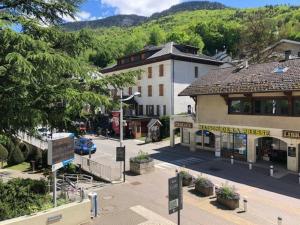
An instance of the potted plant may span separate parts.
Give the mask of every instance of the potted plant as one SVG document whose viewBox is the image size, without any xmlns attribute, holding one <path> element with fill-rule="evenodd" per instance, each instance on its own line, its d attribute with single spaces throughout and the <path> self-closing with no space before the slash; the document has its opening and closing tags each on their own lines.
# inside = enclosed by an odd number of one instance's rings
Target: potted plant
<svg viewBox="0 0 300 225">
<path fill-rule="evenodd" d="M 130 171 L 136 174 L 140 174 L 139 175 L 143 174 L 148 173 L 154 170 L 154 162 L 152 158 L 146 152 L 140 151 L 136 157 L 130 158 Z"/>
<path fill-rule="evenodd" d="M 214 194 L 214 184 L 207 178 L 202 177 L 198 177 L 195 182 L 195 191 L 200 193 L 204 195 L 205 196 L 210 196 Z"/>
<path fill-rule="evenodd" d="M 217 202 L 223 205 L 232 210 L 233 210 L 239 207 L 239 204 L 240 196 L 235 190 L 234 186 L 223 185 L 223 186 L 216 190 Z"/>
<path fill-rule="evenodd" d="M 192 184 L 193 180 L 193 176 L 186 171 L 180 171 L 179 173 L 182 179 L 182 185 L 185 186 L 190 186 Z"/>
</svg>

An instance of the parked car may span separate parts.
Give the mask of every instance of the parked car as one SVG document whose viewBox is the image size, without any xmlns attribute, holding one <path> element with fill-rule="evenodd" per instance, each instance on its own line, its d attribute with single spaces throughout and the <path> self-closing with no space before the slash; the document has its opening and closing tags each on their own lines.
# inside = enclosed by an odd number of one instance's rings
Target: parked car
<svg viewBox="0 0 300 225">
<path fill-rule="evenodd" d="M 82 138 L 76 138 L 75 141 L 75 153 L 80 154 L 89 154 L 89 152 L 94 153 L 96 152 L 96 145 L 91 141 L 93 140 L 86 138 Z"/>
</svg>

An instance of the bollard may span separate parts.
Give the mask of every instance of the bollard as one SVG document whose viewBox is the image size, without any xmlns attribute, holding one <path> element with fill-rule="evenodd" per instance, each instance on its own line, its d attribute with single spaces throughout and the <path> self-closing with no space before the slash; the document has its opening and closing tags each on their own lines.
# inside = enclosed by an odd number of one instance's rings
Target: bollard
<svg viewBox="0 0 300 225">
<path fill-rule="evenodd" d="M 270 168 L 270 176 L 273 177 L 273 171 L 274 173 L 273 169 L 273 165 L 271 165 Z"/>
<path fill-rule="evenodd" d="M 97 217 L 98 213 L 98 204 L 97 193 L 95 192 L 90 193 L 88 195 L 89 200 L 90 198 L 91 204 L 91 211 L 90 209 L 91 214 L 91 218 Z"/>
<path fill-rule="evenodd" d="M 299 185 L 300 183 L 300 172 L 299 174 Z"/>
<path fill-rule="evenodd" d="M 249 170 L 252 170 L 252 162 L 253 161 L 249 160 Z"/>
<path fill-rule="evenodd" d="M 278 225 L 282 225 L 282 218 L 280 217 L 277 218 Z"/>
<path fill-rule="evenodd" d="M 231 154 L 231 163 L 233 166 L 234 162 L 234 158 Z"/>
<path fill-rule="evenodd" d="M 243 201 L 244 203 L 244 212 L 247 212 L 247 204 L 248 202 L 245 196 Z"/>
</svg>

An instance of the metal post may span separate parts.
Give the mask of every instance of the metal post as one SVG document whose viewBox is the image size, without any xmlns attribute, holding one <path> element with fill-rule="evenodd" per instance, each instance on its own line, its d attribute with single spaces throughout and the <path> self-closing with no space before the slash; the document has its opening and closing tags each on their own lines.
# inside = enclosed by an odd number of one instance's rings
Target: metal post
<svg viewBox="0 0 300 225">
<path fill-rule="evenodd" d="M 178 189 L 178 211 L 177 209 L 178 223 L 176 224 L 180 225 L 180 210 L 181 202 L 180 183 L 181 179 L 180 181 L 180 176 L 177 170 Z"/>
<path fill-rule="evenodd" d="M 231 163 L 233 166 L 234 162 L 234 158 L 232 154 L 231 156 Z"/>
<path fill-rule="evenodd" d="M 274 173 L 273 169 L 273 165 L 271 165 L 270 168 L 270 176 L 273 177 L 273 173 Z"/>
<path fill-rule="evenodd" d="M 253 161 L 249 160 L 249 170 L 252 170 L 252 162 Z"/>
<path fill-rule="evenodd" d="M 278 217 L 277 220 L 278 225 L 282 225 L 282 218 L 280 217 Z"/>
<path fill-rule="evenodd" d="M 55 171 L 57 170 L 53 171 L 53 184 L 54 182 L 53 187 L 53 199 L 54 207 L 58 206 L 57 205 L 57 181 L 56 174 L 57 176 L 57 171 Z"/>
<path fill-rule="evenodd" d="M 123 104 L 122 100 L 123 96 L 123 89 L 121 89 L 120 92 L 120 147 L 122 147 L 123 141 Z"/>
<path fill-rule="evenodd" d="M 248 202 L 245 196 L 243 201 L 244 203 L 244 212 L 247 212 L 247 204 Z"/>
<path fill-rule="evenodd" d="M 123 168 L 123 180 L 125 184 L 125 178 L 126 164 L 126 156 L 125 145 L 124 147 L 124 155 Z"/>
</svg>

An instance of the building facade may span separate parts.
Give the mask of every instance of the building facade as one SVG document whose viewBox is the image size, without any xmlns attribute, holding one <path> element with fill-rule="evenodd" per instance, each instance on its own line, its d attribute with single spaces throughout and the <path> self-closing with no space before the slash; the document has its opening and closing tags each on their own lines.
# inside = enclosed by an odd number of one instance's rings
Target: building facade
<svg viewBox="0 0 300 225">
<path fill-rule="evenodd" d="M 135 92 L 140 92 L 141 96 L 135 97 L 136 105 L 128 114 L 132 116 L 138 116 L 159 117 L 165 115 L 171 115 L 186 112 L 189 104 L 194 110 L 194 101 L 188 97 L 179 97 L 178 94 L 199 77 L 206 75 L 211 69 L 216 69 L 224 63 L 204 55 L 197 55 L 198 48 L 184 45 L 179 45 L 171 42 L 159 47 L 148 47 L 141 51 L 131 55 L 123 57 L 117 60 L 117 64 L 108 68 L 104 68 L 101 72 L 105 75 L 117 75 L 123 72 L 135 70 L 142 70 L 142 75 L 136 79 L 136 85 L 123 89 L 123 96 L 132 95 Z"/>
<path fill-rule="evenodd" d="M 173 116 L 171 119 L 171 133 L 173 134 L 175 129 L 180 129 L 181 133 L 181 144 L 189 146 L 191 151 L 209 150 L 215 152 L 216 156 L 229 157 L 234 156 L 235 159 L 254 162 L 265 161 L 281 164 L 291 171 L 299 171 L 300 162 L 300 59 L 293 59 L 284 61 L 259 64 L 236 68 L 229 68 L 213 71 L 199 79 L 183 91 L 180 95 L 193 97 L 196 102 L 196 116 Z M 171 135 L 171 145 L 174 146 L 174 135 Z"/>
</svg>

